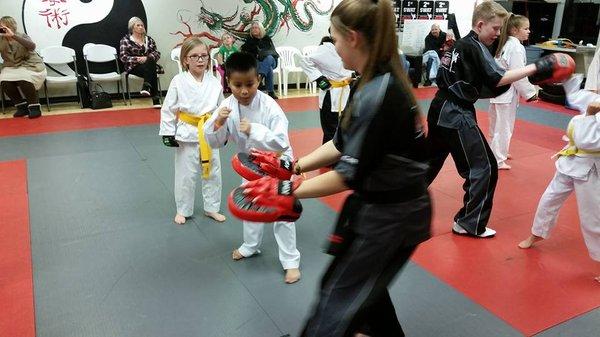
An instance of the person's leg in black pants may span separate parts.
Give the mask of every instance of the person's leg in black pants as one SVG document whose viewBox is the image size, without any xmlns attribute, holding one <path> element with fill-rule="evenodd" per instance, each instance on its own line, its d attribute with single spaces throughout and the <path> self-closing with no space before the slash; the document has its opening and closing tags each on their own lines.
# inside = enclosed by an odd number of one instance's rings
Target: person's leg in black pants
<svg viewBox="0 0 600 337">
<path fill-rule="evenodd" d="M 331 112 L 331 94 L 329 90 L 327 90 L 325 95 L 322 106 L 320 110 L 320 121 L 323 132 L 322 144 L 324 144 L 333 138 L 337 128 L 338 124 L 339 116 L 339 112 Z"/>
<path fill-rule="evenodd" d="M 153 99 L 158 99 L 158 90 L 157 85 L 158 81 L 156 69 L 156 61 L 148 57 L 146 62 L 138 65 L 132 69 L 129 73 L 144 78 L 144 89 L 149 89 L 151 95 Z"/>
<path fill-rule="evenodd" d="M 3 90 L 13 103 L 17 109 L 17 112 L 12 116 L 17 117 L 23 117 L 29 115 L 30 118 L 35 118 L 41 116 L 41 110 L 39 104 L 39 97 L 37 91 L 32 83 L 25 81 L 3 81 L 2 84 Z M 22 91 L 23 97 L 21 94 Z"/>
</svg>

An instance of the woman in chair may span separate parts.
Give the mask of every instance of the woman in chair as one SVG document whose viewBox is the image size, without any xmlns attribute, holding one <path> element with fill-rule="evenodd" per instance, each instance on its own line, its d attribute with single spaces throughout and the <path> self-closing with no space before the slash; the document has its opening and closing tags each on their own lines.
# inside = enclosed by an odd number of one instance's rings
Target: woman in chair
<svg viewBox="0 0 600 337">
<path fill-rule="evenodd" d="M 161 54 L 157 49 L 155 41 L 151 37 L 147 35 L 145 26 L 141 19 L 137 17 L 132 17 L 128 23 L 128 27 L 129 33 L 121 39 L 120 46 L 119 59 L 123 62 L 126 73 L 132 74 L 143 78 L 144 82 L 140 94 L 144 96 L 152 96 L 153 106 L 160 107 L 160 100 L 158 95 L 157 86 L 158 81 L 157 74 L 157 62 L 160 58 Z"/>
<path fill-rule="evenodd" d="M 279 56 L 270 37 L 266 35 L 265 29 L 260 22 L 256 21 L 252 23 L 249 36 L 245 43 L 241 46 L 241 50 L 249 53 L 253 55 L 257 58 L 259 64 L 258 71 L 261 76 L 265 78 L 265 83 L 268 94 L 275 99 L 279 98 L 275 94 L 273 80 L 273 71 L 277 66 Z"/>
<path fill-rule="evenodd" d="M 13 117 L 23 117 L 36 118 L 41 116 L 41 112 L 37 90 L 40 89 L 44 82 L 47 74 L 46 69 L 41 57 L 35 51 L 36 45 L 27 35 L 17 32 L 17 24 L 14 18 L 9 16 L 5 16 L 0 19 L 0 54 L 4 61 L 2 69 L 0 72 L 0 81 L 4 92 L 10 99 L 17 109 Z"/>
</svg>

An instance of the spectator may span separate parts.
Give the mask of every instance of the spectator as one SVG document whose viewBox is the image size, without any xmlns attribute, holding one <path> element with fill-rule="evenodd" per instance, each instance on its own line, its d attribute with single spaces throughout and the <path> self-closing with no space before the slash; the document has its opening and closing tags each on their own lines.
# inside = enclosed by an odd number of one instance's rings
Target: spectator
<svg viewBox="0 0 600 337">
<path fill-rule="evenodd" d="M 245 43 L 241 46 L 241 50 L 249 53 L 255 56 L 258 61 L 258 73 L 264 78 L 267 91 L 272 98 L 277 99 L 277 97 L 274 92 L 273 77 L 273 71 L 277 66 L 279 56 L 270 37 L 267 35 L 263 26 L 260 22 L 254 21 L 250 28 L 250 34 Z"/>
<path fill-rule="evenodd" d="M 425 37 L 425 46 L 422 61 L 423 65 L 426 65 L 426 72 L 427 78 L 424 85 L 428 86 L 431 85 L 436 79 L 441 57 L 443 52 L 443 47 L 446 40 L 446 33 L 442 32 L 438 24 L 432 24 L 430 33 Z"/>
<path fill-rule="evenodd" d="M 41 116 L 41 112 L 37 90 L 40 89 L 44 82 L 47 74 L 46 68 L 40 56 L 35 52 L 36 44 L 25 34 L 17 32 L 17 24 L 14 18 L 9 16 L 5 16 L 0 19 L 0 54 L 4 62 L 0 74 L 0 80 L 3 89 L 17 109 L 13 117 L 23 117 L 36 118 Z"/>
<path fill-rule="evenodd" d="M 446 39 L 442 47 L 442 54 L 447 51 L 451 50 L 453 48 L 455 41 L 456 43 L 456 37 L 455 39 L 454 33 L 449 31 L 449 32 L 446 33 Z"/>
<path fill-rule="evenodd" d="M 157 49 L 155 41 L 147 34 L 144 24 L 140 18 L 136 17 L 132 17 L 128 23 L 128 29 L 129 33 L 120 40 L 120 59 L 123 63 L 125 72 L 144 78 L 144 82 L 140 94 L 144 96 L 152 96 L 153 106 L 160 109 L 160 100 L 158 95 L 157 86 L 158 81 L 157 76 L 157 62 L 160 58 L 161 54 Z"/>
<path fill-rule="evenodd" d="M 216 65 L 216 69 L 221 76 L 224 92 L 231 92 L 227 84 L 225 73 L 225 62 L 231 54 L 239 51 L 233 44 L 235 39 L 228 33 L 224 33 L 222 36 L 222 43 L 216 55 L 216 60 L 218 64 Z"/>
</svg>

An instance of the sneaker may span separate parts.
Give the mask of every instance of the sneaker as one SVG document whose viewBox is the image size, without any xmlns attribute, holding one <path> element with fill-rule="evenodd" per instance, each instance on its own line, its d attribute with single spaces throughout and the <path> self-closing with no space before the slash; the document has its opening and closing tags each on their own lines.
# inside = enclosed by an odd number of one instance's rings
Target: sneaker
<svg viewBox="0 0 600 337">
<path fill-rule="evenodd" d="M 14 106 L 18 109 L 17 110 L 12 116 L 17 118 L 20 117 L 24 117 L 29 115 L 30 111 L 29 111 L 27 102 L 23 102 L 18 104 L 17 104 Z"/>
<path fill-rule="evenodd" d="M 32 119 L 37 118 L 41 116 L 41 105 L 39 104 L 31 104 L 29 105 L 28 106 L 29 114 L 29 118 Z"/>
<path fill-rule="evenodd" d="M 150 92 L 151 90 L 151 85 L 149 83 L 145 82 L 143 85 L 142 90 L 140 92 L 141 95 L 144 96 L 148 97 L 152 94 Z"/>
<path fill-rule="evenodd" d="M 476 238 L 491 238 L 495 236 L 496 232 L 496 231 L 490 228 L 486 228 L 485 232 L 481 234 L 475 235 L 469 233 L 463 228 L 455 222 L 454 223 L 452 228 L 452 232 L 457 235 L 461 235 L 468 236 Z"/>
<path fill-rule="evenodd" d="M 158 109 L 160 109 L 162 106 L 159 98 L 157 97 L 153 97 L 152 100 L 153 104 L 152 107 Z"/>
<path fill-rule="evenodd" d="M 278 99 L 278 97 L 275 93 L 274 91 L 270 91 L 269 90 L 268 95 L 271 97 L 276 100 Z"/>
</svg>

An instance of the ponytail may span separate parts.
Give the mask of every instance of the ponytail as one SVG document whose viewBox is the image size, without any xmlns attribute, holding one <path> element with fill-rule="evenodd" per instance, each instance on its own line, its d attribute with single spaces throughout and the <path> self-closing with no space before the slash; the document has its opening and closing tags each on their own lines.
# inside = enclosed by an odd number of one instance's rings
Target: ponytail
<svg viewBox="0 0 600 337">
<path fill-rule="evenodd" d="M 518 29 L 522 28 L 525 23 L 528 22 L 528 18 L 524 16 L 515 14 L 511 12 L 504 22 L 502 29 L 501 34 L 495 56 L 496 58 L 500 57 L 503 48 L 507 41 L 509 36 L 511 36 L 511 31 L 514 29 Z"/>
</svg>

